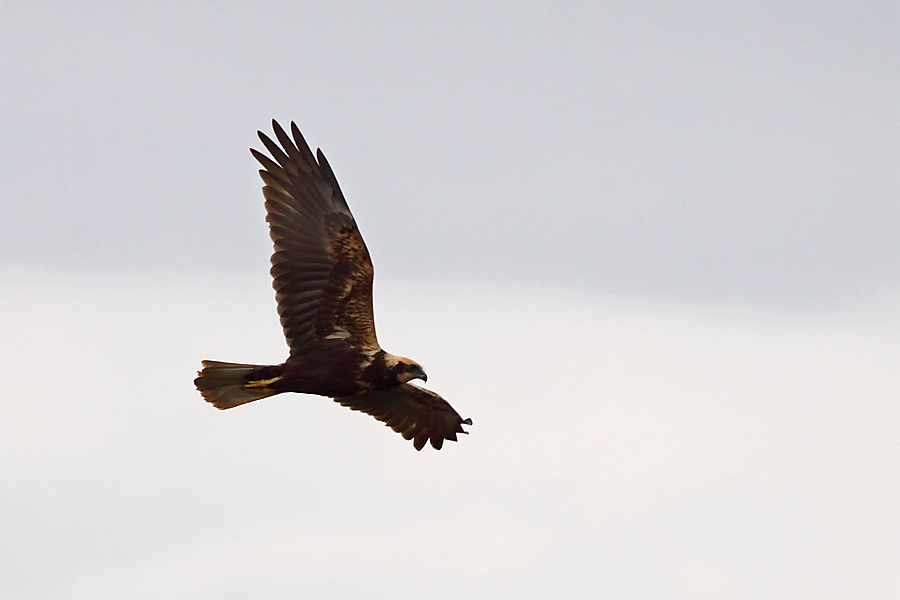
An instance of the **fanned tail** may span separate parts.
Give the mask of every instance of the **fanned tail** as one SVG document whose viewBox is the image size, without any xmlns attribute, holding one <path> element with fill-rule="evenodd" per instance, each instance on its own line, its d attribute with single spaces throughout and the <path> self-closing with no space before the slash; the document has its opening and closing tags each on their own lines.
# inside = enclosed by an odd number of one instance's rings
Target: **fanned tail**
<svg viewBox="0 0 900 600">
<path fill-rule="evenodd" d="M 205 360 L 201 362 L 204 367 L 193 382 L 206 401 L 223 410 L 234 407 L 277 394 L 282 393 L 267 386 L 280 378 L 266 378 L 265 370 L 275 370 L 280 368 L 268 366 L 233 363 Z"/>
</svg>

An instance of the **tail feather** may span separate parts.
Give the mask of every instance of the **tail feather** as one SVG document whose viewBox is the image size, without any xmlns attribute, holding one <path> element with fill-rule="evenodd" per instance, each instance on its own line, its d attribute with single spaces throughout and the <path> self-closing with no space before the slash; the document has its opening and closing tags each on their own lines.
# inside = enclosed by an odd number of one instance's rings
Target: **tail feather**
<svg viewBox="0 0 900 600">
<path fill-rule="evenodd" d="M 206 401 L 223 410 L 277 394 L 282 392 L 263 386 L 261 381 L 252 381 L 247 375 L 268 367 L 260 365 L 242 364 L 206 360 L 202 361 L 203 368 L 193 382 Z"/>
</svg>

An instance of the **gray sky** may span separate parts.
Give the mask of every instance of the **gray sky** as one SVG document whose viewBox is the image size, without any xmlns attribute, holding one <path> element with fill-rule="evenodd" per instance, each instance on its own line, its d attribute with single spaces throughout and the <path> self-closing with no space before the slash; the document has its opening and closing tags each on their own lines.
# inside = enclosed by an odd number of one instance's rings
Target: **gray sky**
<svg viewBox="0 0 900 600">
<path fill-rule="evenodd" d="M 0 598 L 166 598 L 640 598 L 645 600 L 900 597 L 900 147 L 900 3 L 534 3 L 3 3 L 0 7 L 0 202 Z M 270 248 L 256 163 L 247 150 L 273 118 L 297 121 L 310 143 L 326 151 L 375 259 L 377 333 L 385 348 L 423 363 L 432 387 L 475 423 L 459 443 L 419 453 L 383 426 L 321 398 L 287 394 L 222 413 L 205 404 L 190 383 L 201 359 L 278 364 L 287 355 L 267 271 Z"/>
<path fill-rule="evenodd" d="M 7 265 L 94 269 L 263 269 L 269 252 L 255 163 L 247 151 L 272 118 L 297 121 L 311 143 L 327 152 L 373 252 L 380 278 L 544 282 L 651 298 L 673 297 L 770 305 L 813 306 L 844 304 L 900 278 L 900 3 L 752 3 L 464 4 L 152 3 L 4 3 L 3 9 L 2 71 L 2 259 Z"/>
</svg>

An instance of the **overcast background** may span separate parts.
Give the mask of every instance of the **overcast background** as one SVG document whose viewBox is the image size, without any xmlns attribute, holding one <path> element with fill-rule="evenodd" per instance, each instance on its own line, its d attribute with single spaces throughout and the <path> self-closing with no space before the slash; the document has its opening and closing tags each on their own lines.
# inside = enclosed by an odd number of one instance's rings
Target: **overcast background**
<svg viewBox="0 0 900 600">
<path fill-rule="evenodd" d="M 900 3 L 309 3 L 5 2 L 0 5 L 0 292 L 0 597 L 13 598 L 477 597 L 482 598 L 891 598 L 900 595 L 900 183 Z M 281 396 L 221 414 L 202 402 L 190 383 L 201 358 L 277 364 L 286 355 L 267 272 L 270 249 L 256 164 L 247 150 L 273 118 L 297 122 L 310 144 L 326 151 L 375 260 L 378 336 L 386 349 L 418 359 L 429 371 L 429 384 L 474 423 L 469 438 L 421 453 L 371 419 L 313 397 Z"/>
</svg>

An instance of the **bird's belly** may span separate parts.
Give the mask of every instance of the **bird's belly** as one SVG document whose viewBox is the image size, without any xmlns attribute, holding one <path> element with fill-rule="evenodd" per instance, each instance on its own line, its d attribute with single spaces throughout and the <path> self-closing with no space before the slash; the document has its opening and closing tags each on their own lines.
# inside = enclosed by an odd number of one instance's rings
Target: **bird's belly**
<svg viewBox="0 0 900 600">
<path fill-rule="evenodd" d="M 281 391 L 285 391 L 303 393 L 334 397 L 354 395 L 362 391 L 363 387 L 358 379 L 361 371 L 360 367 L 356 361 L 348 360 L 319 360 L 307 357 L 290 358 L 284 365 L 282 377 L 275 387 Z"/>
</svg>

